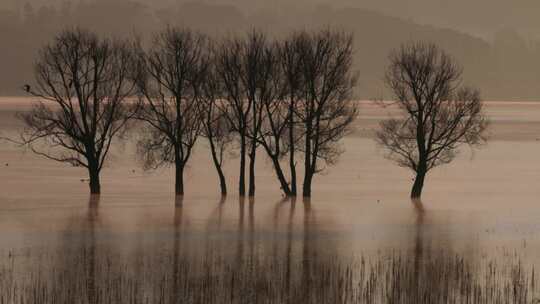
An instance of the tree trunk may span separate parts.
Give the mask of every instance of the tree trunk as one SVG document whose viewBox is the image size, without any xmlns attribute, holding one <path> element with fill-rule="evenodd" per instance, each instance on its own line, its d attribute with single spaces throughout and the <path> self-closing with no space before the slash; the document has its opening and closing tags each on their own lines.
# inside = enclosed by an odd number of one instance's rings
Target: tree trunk
<svg viewBox="0 0 540 304">
<path fill-rule="evenodd" d="M 297 196 L 297 179 L 296 175 L 295 154 L 295 150 L 294 127 L 294 110 L 295 106 L 293 101 L 291 101 L 289 112 L 289 162 L 291 179 L 290 186 L 291 187 L 290 191 L 291 196 Z"/>
<path fill-rule="evenodd" d="M 175 179 L 175 193 L 177 196 L 180 195 L 184 196 L 184 186 L 183 175 L 184 167 L 182 163 L 177 160 L 175 166 L 175 174 L 176 172 Z"/>
<path fill-rule="evenodd" d="M 303 197 L 311 197 L 311 189 L 313 174 L 314 174 L 312 170 L 310 168 L 309 170 L 305 172 L 304 182 L 303 187 Z"/>
<path fill-rule="evenodd" d="M 276 174 L 280 183 L 281 189 L 285 195 L 286 196 L 291 196 L 291 191 L 285 177 L 277 156 L 276 157 L 272 156 L 271 158 L 276 172 Z"/>
<path fill-rule="evenodd" d="M 305 168 L 303 188 L 303 197 L 311 197 L 311 185 L 312 179 L 314 172 L 314 168 L 311 167 L 312 149 L 311 143 L 312 129 L 311 119 L 309 117 L 306 123 L 305 146 L 305 153 L 304 164 Z"/>
<path fill-rule="evenodd" d="M 417 124 L 416 137 L 419 159 L 418 164 L 416 168 L 416 175 L 414 183 L 411 192 L 411 199 L 419 199 L 421 196 L 424 183 L 425 176 L 427 172 L 427 153 L 425 145 L 425 139 L 423 117 L 423 111 L 421 107 L 419 107 L 418 120 Z"/>
<path fill-rule="evenodd" d="M 290 159 L 290 168 L 291 180 L 290 184 L 291 190 L 291 196 L 296 196 L 297 194 L 297 183 L 296 170 L 294 158 L 294 154 L 291 154 Z M 293 153 L 295 152 L 290 152 Z"/>
<path fill-rule="evenodd" d="M 220 187 L 222 196 L 226 196 L 227 194 L 227 189 L 226 180 L 222 170 L 221 167 L 219 167 L 218 172 L 220 183 Z"/>
<path fill-rule="evenodd" d="M 89 177 L 90 193 L 93 194 L 100 194 L 101 190 L 100 183 L 99 168 L 98 170 L 97 165 L 90 165 L 88 169 L 89 171 Z"/>
<path fill-rule="evenodd" d="M 241 134 L 240 137 L 241 144 L 240 151 L 240 164 L 239 185 L 239 195 L 241 196 L 245 196 L 245 167 L 246 153 L 246 149 L 245 134 Z"/>
<path fill-rule="evenodd" d="M 411 198 L 413 199 L 417 199 L 421 197 L 422 192 L 424 184 L 425 177 L 427 172 L 426 167 L 425 165 L 420 165 L 417 170 L 416 178 L 415 179 L 411 192 Z"/>
<path fill-rule="evenodd" d="M 215 167 L 218 174 L 220 185 L 221 193 L 223 196 L 227 195 L 227 189 L 225 177 L 221 166 L 221 163 L 217 155 L 217 154 L 214 142 L 209 138 L 210 145 L 212 158 Z"/>
<path fill-rule="evenodd" d="M 251 197 L 255 196 L 255 168 L 256 148 L 256 144 L 254 140 L 253 141 L 251 147 L 250 155 L 249 174 L 249 197 Z"/>
</svg>

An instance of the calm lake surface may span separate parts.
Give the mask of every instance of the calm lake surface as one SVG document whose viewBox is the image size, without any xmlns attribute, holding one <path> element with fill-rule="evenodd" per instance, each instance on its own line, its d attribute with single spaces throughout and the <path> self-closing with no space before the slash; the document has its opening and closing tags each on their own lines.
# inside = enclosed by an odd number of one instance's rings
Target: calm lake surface
<svg viewBox="0 0 540 304">
<path fill-rule="evenodd" d="M 379 120 L 398 113 L 392 107 L 384 108 L 369 102 L 361 102 L 356 131 L 344 141 L 345 151 L 337 165 L 315 178 L 312 200 L 283 200 L 269 161 L 260 149 L 257 166 L 257 194 L 254 200 L 240 199 L 236 196 L 238 159 L 234 155 L 227 161 L 226 170 L 230 195 L 225 199 L 220 198 L 218 181 L 205 142 L 201 139 L 186 173 L 186 195 L 182 202 L 175 200 L 173 193 L 173 171 L 167 168 L 152 172 L 143 172 L 135 159 L 132 143 L 118 144 L 102 174 L 102 195 L 99 202 L 90 200 L 84 170 L 44 159 L 4 142 L 0 143 L 0 265 L 8 265 L 16 277 L 61 266 L 71 268 L 70 254 L 81 248 L 99 248 L 98 253 L 112 253 L 126 263 L 126 271 L 147 271 L 154 265 L 162 265 L 172 255 L 180 255 L 187 260 L 220 253 L 235 261 L 255 256 L 287 261 L 293 265 L 325 256 L 345 260 L 361 257 L 380 257 L 396 253 L 410 254 L 419 261 L 435 252 L 460 255 L 473 263 L 512 260 L 532 267 L 540 265 L 540 102 L 486 102 L 486 109 L 491 121 L 489 144 L 472 152 L 466 147 L 452 164 L 434 169 L 428 176 L 421 205 L 408 200 L 413 174 L 387 160 L 370 137 Z M 28 110 L 29 99 L 0 98 L 0 133 L 5 136 L 14 136 L 20 126 L 15 117 L 15 112 Z"/>
</svg>

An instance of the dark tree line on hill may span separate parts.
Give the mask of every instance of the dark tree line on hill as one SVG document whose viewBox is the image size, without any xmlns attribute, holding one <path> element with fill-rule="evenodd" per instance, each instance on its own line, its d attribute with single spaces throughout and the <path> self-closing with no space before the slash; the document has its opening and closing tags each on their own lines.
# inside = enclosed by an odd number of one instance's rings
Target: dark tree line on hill
<svg viewBox="0 0 540 304">
<path fill-rule="evenodd" d="M 540 68 L 540 63 L 536 60 L 540 55 L 540 43 L 531 36 L 522 36 L 519 31 L 511 28 L 503 28 L 495 33 L 493 40 L 482 39 L 463 32 L 430 26 L 429 22 L 419 24 L 407 19 L 400 14 L 394 16 L 357 8 L 338 8 L 334 5 L 318 6 L 313 3 L 309 5 L 300 5 L 295 1 L 284 1 L 275 9 L 275 3 L 267 1 L 257 9 L 245 10 L 245 6 L 229 1 L 162 1 L 162 5 L 157 5 L 154 1 L 132 0 L 95 0 L 19 1 L 19 9 L 0 9 L 0 67 L 7 73 L 0 73 L 0 95 L 12 96 L 21 94 L 19 85 L 32 77 L 32 64 L 39 48 L 67 26 L 80 26 L 100 34 L 123 36 L 135 33 L 146 39 L 167 24 L 190 28 L 217 36 L 226 33 L 242 33 L 252 28 L 263 28 L 273 35 L 287 35 L 291 29 L 331 27 L 343 29 L 353 33 L 356 45 L 354 55 L 355 68 L 362 71 L 356 88 L 359 98 L 366 99 L 391 97 L 391 91 L 382 86 L 383 70 L 387 62 L 387 54 L 396 46 L 410 39 L 433 42 L 455 57 L 466 69 L 463 79 L 480 87 L 486 98 L 493 100 L 537 99 L 540 94 L 540 78 L 537 72 Z"/>
<path fill-rule="evenodd" d="M 271 160 L 284 195 L 297 195 L 296 162 L 304 162 L 303 196 L 311 196 L 312 178 L 327 166 L 333 164 L 341 152 L 340 141 L 350 130 L 357 113 L 352 97 L 356 76 L 352 69 L 352 37 L 340 31 L 296 32 L 281 40 L 273 40 L 259 30 L 217 42 L 202 34 L 191 30 L 168 27 L 155 35 L 151 47 L 144 48 L 139 43 L 99 38 L 95 33 L 79 29 L 62 31 L 52 43 L 42 49 L 35 68 L 37 87 L 25 86 L 26 91 L 41 100 L 31 112 L 21 116 L 25 126 L 20 139 L 35 152 L 48 158 L 88 168 L 91 194 L 100 194 L 99 175 L 114 138 L 123 136 L 131 119 L 143 122 L 136 150 L 146 169 L 172 164 L 175 169 L 175 194 L 184 195 L 184 172 L 198 138 L 206 138 L 219 179 L 222 194 L 227 194 L 226 181 L 222 166 L 227 151 L 234 140 L 239 144 L 240 156 L 238 191 L 241 196 L 245 195 L 245 174 L 248 169 L 248 196 L 255 196 L 255 165 L 257 154 L 263 151 Z M 283 168 L 286 155 L 291 177 L 287 177 Z M 129 99 L 138 95 L 136 103 Z"/>
</svg>

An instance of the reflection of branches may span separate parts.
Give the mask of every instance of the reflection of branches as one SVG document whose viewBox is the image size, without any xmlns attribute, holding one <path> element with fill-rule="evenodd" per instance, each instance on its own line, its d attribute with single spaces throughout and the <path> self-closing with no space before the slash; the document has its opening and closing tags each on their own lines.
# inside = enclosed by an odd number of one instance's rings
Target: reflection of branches
<svg viewBox="0 0 540 304">
<path fill-rule="evenodd" d="M 241 266 L 243 262 L 244 258 L 244 225 L 245 203 L 245 197 L 241 196 L 240 195 L 238 203 L 239 213 L 238 225 L 237 240 L 237 248 L 236 252 L 237 256 L 236 260 L 239 264 L 239 266 Z"/>
<path fill-rule="evenodd" d="M 217 205 L 213 210 L 207 220 L 205 236 L 205 254 L 207 257 L 210 256 L 213 251 L 213 248 L 211 248 L 211 238 L 216 232 L 219 236 L 222 230 L 223 210 L 226 200 L 226 196 L 221 196 Z M 221 237 L 218 237 L 219 243 L 221 243 Z M 217 248 L 221 248 L 219 245 Z"/>
<path fill-rule="evenodd" d="M 291 277 L 292 251 L 293 226 L 293 224 L 296 202 L 296 198 L 294 197 L 290 199 L 290 206 L 288 219 L 287 224 L 287 239 L 286 256 L 285 261 L 286 259 L 286 281 L 287 295 L 290 295 Z"/>
<path fill-rule="evenodd" d="M 87 254 L 87 260 L 85 264 L 87 271 L 87 289 L 88 299 L 89 303 L 97 303 L 97 295 L 96 272 L 96 267 L 98 266 L 96 260 L 97 259 L 96 254 L 97 248 L 95 232 L 95 226 L 98 219 L 98 210 L 99 206 L 100 196 L 91 195 L 89 199 L 88 208 L 88 229 L 89 243 L 85 245 L 88 251 Z"/>
<path fill-rule="evenodd" d="M 91 195 L 89 199 L 88 208 L 88 219 L 90 223 L 92 223 L 98 219 L 99 214 L 98 214 L 100 202 L 100 197 L 101 196 Z"/>
<path fill-rule="evenodd" d="M 248 231 L 249 235 L 249 259 L 251 262 L 254 261 L 255 255 L 255 205 L 255 201 L 254 197 L 250 197 L 249 200 L 249 227 Z"/>
<path fill-rule="evenodd" d="M 419 199 L 412 199 L 411 201 L 417 215 L 417 222 L 419 223 L 423 223 L 423 218 L 425 213 L 425 209 L 423 204 L 421 200 Z"/>
<path fill-rule="evenodd" d="M 273 233 L 273 238 L 272 255 L 275 260 L 276 258 L 276 263 L 278 263 L 280 259 L 279 254 L 280 245 L 279 242 L 279 234 L 277 233 L 279 230 L 280 225 L 279 220 L 280 220 L 281 212 L 282 209 L 290 199 L 289 197 L 284 197 L 277 202 L 274 208 L 273 213 L 272 221 L 274 234 Z"/>
<path fill-rule="evenodd" d="M 174 226 L 173 252 L 172 271 L 172 282 L 171 303 L 174 303 L 178 297 L 181 293 L 181 289 L 180 285 L 181 279 L 181 254 L 182 248 L 181 248 L 183 228 L 184 215 L 183 208 L 183 196 L 176 196 L 175 199 Z"/>
<path fill-rule="evenodd" d="M 305 291 L 311 290 L 311 277 L 312 275 L 311 270 L 312 266 L 311 259 L 313 258 L 314 252 L 312 252 L 312 242 L 313 242 L 311 233 L 312 217 L 312 212 L 311 199 L 304 197 L 303 201 L 304 207 L 304 220 L 303 225 L 304 229 L 303 234 L 302 262 L 303 276 L 302 280 L 306 286 Z M 304 294 L 305 298 L 308 299 L 312 295 L 308 294 Z"/>
<path fill-rule="evenodd" d="M 422 201 L 419 199 L 413 199 L 412 202 L 415 211 L 416 217 L 416 223 L 415 227 L 416 233 L 415 233 L 414 256 L 414 270 L 415 280 L 419 281 L 419 273 L 421 269 L 423 257 L 424 247 L 425 245 L 423 241 L 423 230 L 425 211 Z"/>
</svg>

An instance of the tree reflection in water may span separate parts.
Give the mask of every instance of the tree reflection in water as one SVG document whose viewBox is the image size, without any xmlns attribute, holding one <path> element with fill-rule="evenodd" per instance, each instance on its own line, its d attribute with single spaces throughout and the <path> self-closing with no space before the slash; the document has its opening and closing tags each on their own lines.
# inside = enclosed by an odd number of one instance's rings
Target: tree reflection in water
<svg viewBox="0 0 540 304">
<path fill-rule="evenodd" d="M 104 228 L 117 218 L 106 216 L 108 211 L 93 197 L 89 202 L 86 214 L 75 214 L 67 226 L 59 247 L 39 253 L 23 276 L 18 274 L 4 262 L 0 270 L 0 303 L 268 303 L 531 303 L 537 292 L 532 270 L 515 261 L 504 264 L 491 263 L 485 268 L 467 257 L 444 251 L 425 242 L 425 235 L 432 226 L 427 224 L 432 215 L 419 201 L 411 204 L 416 223 L 412 233 L 412 250 L 400 253 L 392 252 L 361 256 L 349 256 L 341 250 L 338 241 L 317 222 L 317 203 L 304 199 L 300 213 L 295 199 L 284 199 L 273 205 L 269 217 L 260 216 L 256 208 L 263 208 L 264 201 L 249 199 L 219 199 L 209 212 L 208 218 L 199 229 L 196 221 L 190 221 L 190 214 L 195 206 L 191 200 L 176 197 L 169 229 L 158 235 L 163 243 L 151 246 L 140 240 L 144 231 L 133 232 L 137 250 L 126 250 L 106 233 Z"/>
</svg>

